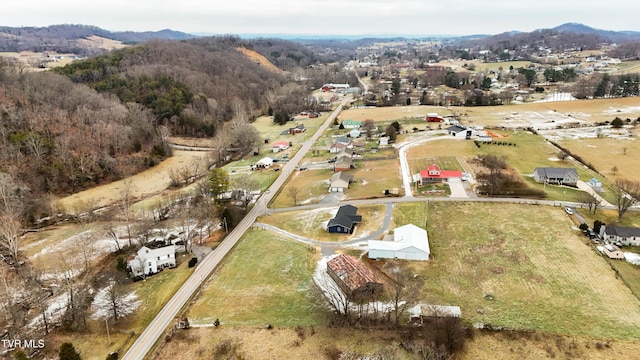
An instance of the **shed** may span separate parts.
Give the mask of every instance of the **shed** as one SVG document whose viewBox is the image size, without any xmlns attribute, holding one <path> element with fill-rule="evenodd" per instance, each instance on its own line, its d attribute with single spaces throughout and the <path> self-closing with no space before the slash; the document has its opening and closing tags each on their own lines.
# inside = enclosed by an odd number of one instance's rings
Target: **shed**
<svg viewBox="0 0 640 360">
<path fill-rule="evenodd" d="M 369 250 L 368 257 L 372 259 L 392 259 L 415 260 L 420 260 L 425 261 L 429 259 L 430 253 L 427 231 L 412 224 L 408 224 L 403 226 L 399 227 L 394 230 L 392 241 L 369 240 L 368 243 Z"/>
</svg>

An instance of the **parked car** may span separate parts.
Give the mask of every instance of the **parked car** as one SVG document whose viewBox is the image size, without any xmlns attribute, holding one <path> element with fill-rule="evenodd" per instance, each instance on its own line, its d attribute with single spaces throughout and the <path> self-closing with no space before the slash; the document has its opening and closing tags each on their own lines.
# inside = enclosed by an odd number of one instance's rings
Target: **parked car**
<svg viewBox="0 0 640 360">
<path fill-rule="evenodd" d="M 572 209 L 568 207 L 565 207 L 565 212 L 570 215 L 574 215 L 572 214 L 574 213 Z"/>
</svg>

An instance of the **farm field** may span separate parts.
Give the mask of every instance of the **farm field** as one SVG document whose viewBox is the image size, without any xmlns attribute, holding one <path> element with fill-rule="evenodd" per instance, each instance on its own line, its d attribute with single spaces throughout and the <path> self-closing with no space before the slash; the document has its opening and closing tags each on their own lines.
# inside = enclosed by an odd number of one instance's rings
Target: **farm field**
<svg viewBox="0 0 640 360">
<path fill-rule="evenodd" d="M 640 168 L 638 165 L 640 162 L 640 143 L 634 138 L 631 140 L 623 140 L 608 138 L 598 138 L 594 139 L 566 140 L 558 140 L 558 144 L 564 147 L 573 153 L 581 157 L 586 163 L 590 163 L 602 174 L 612 181 L 623 178 L 636 181 L 640 181 Z M 617 167 L 617 172 L 613 172 L 613 167 Z"/>
<path fill-rule="evenodd" d="M 592 124 L 598 122 L 611 121 L 617 116 L 624 119 L 628 118 L 635 119 L 640 117 L 640 99 L 636 97 L 623 98 L 545 102 L 529 102 L 521 104 L 494 106 L 464 107 L 414 106 L 386 107 L 378 108 L 355 108 L 346 110 L 341 113 L 340 119 L 364 120 L 369 119 L 376 121 L 408 120 L 418 118 L 423 118 L 427 113 L 435 112 L 442 116 L 459 115 L 461 122 L 466 125 L 478 125 L 488 127 L 542 127 L 555 126 L 560 123 L 581 123 Z"/>
<path fill-rule="evenodd" d="M 640 340 L 640 303 L 627 286 L 617 277 L 605 259 L 596 253 L 579 231 L 573 229 L 573 224 L 561 209 L 511 204 L 494 205 L 475 203 L 398 204 L 394 209 L 395 224 L 414 222 L 419 224 L 426 218 L 433 259 L 427 264 L 411 264 L 413 270 L 428 279 L 424 288 L 425 302 L 461 306 L 464 320 L 470 323 L 483 323 L 518 329 L 536 330 L 554 334 L 602 339 Z M 609 311 L 612 303 L 616 304 L 616 311 Z M 441 219 L 462 219 L 448 221 Z"/>
<path fill-rule="evenodd" d="M 223 266 L 212 280 L 206 284 L 187 314 L 194 324 L 212 324 L 216 318 L 225 326 L 240 326 L 260 327 L 268 324 L 287 327 L 317 325 L 319 321 L 310 292 L 312 285 L 312 276 L 317 258 L 315 248 L 300 244 L 278 236 L 268 231 L 250 230 L 245 236 Z"/>
</svg>

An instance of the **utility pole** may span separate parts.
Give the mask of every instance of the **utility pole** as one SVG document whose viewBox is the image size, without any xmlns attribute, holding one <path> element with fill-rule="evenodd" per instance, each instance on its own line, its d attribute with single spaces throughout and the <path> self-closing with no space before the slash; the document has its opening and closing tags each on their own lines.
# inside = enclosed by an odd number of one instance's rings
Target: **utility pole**
<svg viewBox="0 0 640 360">
<path fill-rule="evenodd" d="M 107 332 L 108 340 L 108 345 L 110 345 L 111 344 L 110 337 L 109 329 L 108 324 L 108 319 L 105 319 L 106 328 Z"/>
</svg>

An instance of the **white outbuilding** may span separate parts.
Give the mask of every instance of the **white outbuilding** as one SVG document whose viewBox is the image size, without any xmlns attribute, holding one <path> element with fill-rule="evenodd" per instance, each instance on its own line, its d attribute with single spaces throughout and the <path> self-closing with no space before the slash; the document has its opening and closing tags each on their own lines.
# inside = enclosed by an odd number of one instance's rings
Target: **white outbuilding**
<svg viewBox="0 0 640 360">
<path fill-rule="evenodd" d="M 369 258 L 374 259 L 392 259 L 415 260 L 420 260 L 424 261 L 428 260 L 430 253 L 428 238 L 426 230 L 412 224 L 408 224 L 395 229 L 391 239 L 379 240 L 368 240 L 369 254 Z"/>
</svg>

